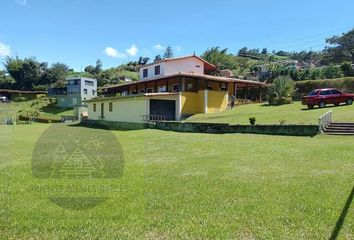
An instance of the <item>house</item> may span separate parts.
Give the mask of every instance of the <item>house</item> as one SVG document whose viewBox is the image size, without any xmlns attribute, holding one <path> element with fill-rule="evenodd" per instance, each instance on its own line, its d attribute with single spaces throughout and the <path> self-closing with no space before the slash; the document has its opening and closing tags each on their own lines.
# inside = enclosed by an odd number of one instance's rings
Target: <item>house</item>
<svg viewBox="0 0 354 240">
<path fill-rule="evenodd" d="M 260 94 L 265 86 L 264 83 L 225 77 L 215 76 L 211 75 L 217 69 L 214 65 L 195 55 L 176 58 L 166 59 L 142 66 L 140 69 L 140 80 L 110 86 L 103 89 L 103 97 L 96 98 L 86 101 L 88 106 L 88 120 L 100 120 L 120 122 L 143 122 L 147 120 L 180 120 L 197 113 L 208 113 L 222 111 L 226 110 L 228 102 L 229 96 L 233 95 L 237 96 L 242 91 L 247 93 L 249 88 L 255 88 Z"/>
<path fill-rule="evenodd" d="M 80 77 L 75 77 L 73 78 L 66 78 L 66 86 L 61 88 L 50 88 L 48 91 L 48 96 L 57 98 L 57 103 L 59 107 L 68 108 L 84 106 L 84 101 L 97 97 L 97 80 L 95 79 Z"/>
</svg>

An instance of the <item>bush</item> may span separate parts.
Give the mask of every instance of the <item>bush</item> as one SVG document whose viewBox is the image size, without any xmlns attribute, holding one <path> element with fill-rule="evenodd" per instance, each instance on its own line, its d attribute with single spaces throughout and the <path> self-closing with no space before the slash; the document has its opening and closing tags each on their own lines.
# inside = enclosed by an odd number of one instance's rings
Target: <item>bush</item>
<svg viewBox="0 0 354 240">
<path fill-rule="evenodd" d="M 288 76 L 281 76 L 277 78 L 276 78 L 271 85 L 268 90 L 268 101 L 270 105 L 277 105 L 288 104 L 292 102 L 292 97 L 294 93 L 295 85 L 292 79 Z"/>
<path fill-rule="evenodd" d="M 256 119 L 255 117 L 250 117 L 249 119 L 250 123 L 252 126 L 255 125 Z"/>
<path fill-rule="evenodd" d="M 315 89 L 322 88 L 336 88 L 344 92 L 354 93 L 354 77 L 349 77 L 347 78 L 331 79 L 319 80 L 315 80 L 299 81 L 295 83 L 295 86 L 297 90 L 295 98 L 299 99 L 303 96 L 307 95 L 310 92 Z"/>
<path fill-rule="evenodd" d="M 16 97 L 12 100 L 15 102 L 23 102 L 28 100 L 24 97 Z"/>
</svg>

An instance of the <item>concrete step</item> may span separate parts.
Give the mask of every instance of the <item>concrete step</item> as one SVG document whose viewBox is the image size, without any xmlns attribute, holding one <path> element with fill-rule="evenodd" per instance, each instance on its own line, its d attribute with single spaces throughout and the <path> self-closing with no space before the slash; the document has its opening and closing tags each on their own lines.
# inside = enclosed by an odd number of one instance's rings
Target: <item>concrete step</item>
<svg viewBox="0 0 354 240">
<path fill-rule="evenodd" d="M 326 132 L 325 130 L 324 134 L 329 135 L 341 135 L 354 136 L 354 133 L 349 133 L 341 132 L 337 133 L 339 132 Z"/>
<path fill-rule="evenodd" d="M 354 127 L 346 126 L 333 126 L 331 125 L 326 128 L 328 131 L 328 129 L 337 130 L 347 130 L 351 131 L 349 130 L 354 130 Z"/>
<path fill-rule="evenodd" d="M 332 126 L 343 126 L 354 127 L 354 123 L 346 122 L 333 122 L 329 125 Z"/>
</svg>

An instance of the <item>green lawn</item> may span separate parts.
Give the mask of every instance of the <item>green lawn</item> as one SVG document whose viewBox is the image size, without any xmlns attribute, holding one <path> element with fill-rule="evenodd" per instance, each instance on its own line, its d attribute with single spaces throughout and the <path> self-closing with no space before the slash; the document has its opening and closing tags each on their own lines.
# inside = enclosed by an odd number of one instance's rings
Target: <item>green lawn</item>
<svg viewBox="0 0 354 240">
<path fill-rule="evenodd" d="M 126 161 L 123 178 L 102 180 L 104 183 L 114 187 L 107 200 L 94 208 L 85 210 L 72 210 L 64 209 L 52 203 L 42 194 L 33 192 L 33 186 L 43 180 L 34 178 L 31 171 L 31 156 L 36 142 L 49 125 L 41 124 L 0 127 L 0 239 L 198 239 L 328 239 L 331 235 L 338 219 L 353 187 L 354 173 L 354 158 L 353 137 L 348 137 L 320 135 L 312 138 L 276 136 L 232 134 L 201 134 L 166 132 L 155 130 L 117 131 L 112 132 L 119 140 Z M 354 239 L 354 207 L 350 206 L 342 224 L 338 225 L 339 239 Z M 98 135 L 109 132 L 105 130 L 67 127 L 74 135 L 76 131 L 91 132 Z"/>
<path fill-rule="evenodd" d="M 38 107 L 38 109 L 40 113 L 40 117 L 44 118 L 57 119 L 61 119 L 61 117 L 59 117 L 63 115 L 66 116 L 72 116 L 73 114 L 73 109 L 71 108 L 63 108 L 48 106 L 40 104 Z M 35 109 L 35 107 L 31 104 L 35 101 L 31 100 L 27 100 L 29 101 L 20 102 L 2 103 L 0 103 L 0 110 L 5 108 L 13 109 L 17 112 L 21 110 L 30 109 Z M 1 110 L 0 112 L 2 115 Z"/>
<path fill-rule="evenodd" d="M 286 123 L 293 124 L 317 124 L 320 116 L 329 110 L 333 110 L 333 116 L 335 121 L 345 121 L 354 122 L 354 105 L 350 106 L 343 105 L 336 107 L 329 105 L 328 107 L 321 109 L 317 108 L 309 110 L 299 102 L 294 102 L 296 103 L 278 106 L 269 106 L 263 103 L 259 104 L 250 104 L 237 106 L 232 110 L 217 113 L 205 114 L 196 114 L 185 121 L 198 122 L 226 123 L 235 124 L 249 124 L 249 117 L 256 117 L 256 124 L 279 124 L 280 121 L 285 120 Z"/>
</svg>

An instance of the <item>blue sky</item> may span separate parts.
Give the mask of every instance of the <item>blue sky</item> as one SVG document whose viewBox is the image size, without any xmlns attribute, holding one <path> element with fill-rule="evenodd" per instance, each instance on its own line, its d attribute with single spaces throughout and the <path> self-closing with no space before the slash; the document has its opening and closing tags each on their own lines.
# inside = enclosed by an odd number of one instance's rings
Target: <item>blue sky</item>
<svg viewBox="0 0 354 240">
<path fill-rule="evenodd" d="M 74 69 L 79 70 L 95 62 L 98 58 L 102 60 L 104 68 L 112 67 L 143 56 L 153 57 L 163 53 L 164 47 L 170 44 L 174 49 L 175 55 L 200 54 L 209 47 L 218 46 L 226 48 L 234 54 L 240 47 L 259 48 L 266 47 L 270 50 L 315 50 L 324 48 L 326 37 L 347 31 L 354 27 L 354 0 L 331 1 L 321 0 L 296 0 L 291 1 L 281 0 L 180 0 L 176 1 L 160 0 L 143 1 L 139 0 L 122 1 L 112 0 L 0 0 L 0 61 L 3 61 L 5 55 L 24 57 L 35 56 L 39 61 L 54 62 L 64 62 Z"/>
</svg>

